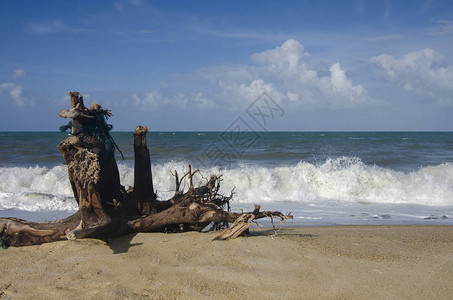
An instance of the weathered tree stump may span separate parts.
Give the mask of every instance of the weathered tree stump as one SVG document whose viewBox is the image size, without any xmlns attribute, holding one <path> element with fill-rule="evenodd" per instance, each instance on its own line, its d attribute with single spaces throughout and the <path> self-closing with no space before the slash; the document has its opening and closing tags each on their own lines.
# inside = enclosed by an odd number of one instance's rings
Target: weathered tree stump
<svg viewBox="0 0 453 300">
<path fill-rule="evenodd" d="M 156 201 L 156 195 L 154 191 L 151 168 L 151 163 L 149 151 L 147 145 L 146 135 L 148 131 L 147 127 L 137 126 L 134 132 L 134 188 L 133 193 L 134 197 L 138 203 L 138 209 L 142 215 L 150 215 L 152 203 Z"/>
<path fill-rule="evenodd" d="M 218 223 L 226 222 L 235 224 L 215 239 L 227 239 L 236 237 L 249 228 L 252 220 L 267 217 L 277 217 L 283 220 L 293 217 L 279 212 L 259 211 L 260 207 L 256 206 L 254 211 L 249 213 L 233 213 L 223 209 L 234 195 L 226 196 L 219 194 L 221 176 L 211 175 L 204 185 L 197 187 L 193 186 L 193 177 L 199 170 L 192 171 L 190 164 L 188 172 L 180 178 L 175 170 L 175 194 L 170 200 L 158 201 L 153 186 L 150 156 L 146 141 L 147 127 L 137 126 L 134 132 L 134 186 L 127 190 L 121 185 L 119 173 L 114 154 L 117 147 L 109 132 L 111 126 L 106 123 L 106 118 L 112 116 L 111 112 L 94 103 L 87 109 L 79 92 L 70 92 L 71 109 L 60 111 L 59 116 L 73 119 L 62 129 L 70 129 L 72 135 L 58 145 L 68 168 L 68 177 L 79 209 L 74 215 L 60 221 L 38 223 L 12 218 L 0 218 L 0 243 L 7 246 L 17 246 L 34 245 L 66 239 L 95 238 L 111 237 L 136 232 L 168 232 L 201 231 L 213 222 Z M 189 179 L 189 187 L 187 191 L 181 190 L 181 184 L 184 179 Z"/>
</svg>

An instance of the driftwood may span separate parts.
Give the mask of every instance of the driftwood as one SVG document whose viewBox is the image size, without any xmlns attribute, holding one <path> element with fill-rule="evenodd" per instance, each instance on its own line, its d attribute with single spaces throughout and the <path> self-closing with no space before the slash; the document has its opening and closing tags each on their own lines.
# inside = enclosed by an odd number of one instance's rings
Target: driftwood
<svg viewBox="0 0 453 300">
<path fill-rule="evenodd" d="M 283 220 L 293 217 L 279 212 L 264 211 L 260 213 L 260 206 L 255 206 L 254 212 L 244 213 L 229 212 L 229 202 L 234 194 L 227 196 L 219 194 L 221 175 L 211 175 L 204 185 L 194 187 L 193 177 L 199 170 L 193 170 L 189 164 L 188 172 L 179 177 L 175 170 L 175 194 L 170 200 L 159 201 L 154 191 L 151 168 L 151 162 L 146 140 L 147 128 L 138 125 L 134 132 L 134 186 L 126 190 L 121 184 L 114 153 L 117 146 L 108 133 L 112 126 L 106 124 L 105 119 L 113 114 L 96 103 L 89 108 L 84 107 L 83 99 L 78 92 L 70 92 L 71 109 L 60 111 L 59 116 L 73 119 L 64 129 L 71 129 L 72 135 L 57 145 L 68 167 L 68 177 L 79 209 L 75 214 L 63 220 L 39 223 L 12 218 L 0 218 L 0 243 L 5 246 L 17 246 L 34 245 L 61 240 L 71 240 L 85 238 L 101 238 L 117 236 L 137 232 L 170 232 L 201 231 L 211 224 L 215 225 L 233 223 L 232 227 L 227 229 L 214 239 L 220 240 L 234 238 L 247 231 L 253 220 L 266 217 L 277 217 Z M 181 184 L 186 178 L 190 183 L 187 191 L 181 190 Z"/>
</svg>

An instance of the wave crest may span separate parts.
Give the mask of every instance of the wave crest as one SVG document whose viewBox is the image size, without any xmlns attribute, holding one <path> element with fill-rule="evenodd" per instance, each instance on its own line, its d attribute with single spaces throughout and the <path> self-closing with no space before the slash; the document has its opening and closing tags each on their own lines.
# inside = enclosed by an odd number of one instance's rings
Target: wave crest
<svg viewBox="0 0 453 300">
<path fill-rule="evenodd" d="M 235 188 L 234 201 L 240 203 L 285 202 L 304 203 L 313 203 L 324 200 L 357 203 L 398 203 L 434 206 L 453 206 L 453 164 L 449 163 L 426 167 L 407 173 L 365 164 L 358 158 L 350 157 L 330 158 L 318 164 L 300 162 L 294 165 L 269 168 L 258 166 L 243 166 L 231 169 L 222 170 L 223 178 L 221 192 L 228 195 Z M 48 210 L 76 210 L 76 206 L 67 176 L 66 166 L 47 168 L 38 166 L 31 168 L 0 168 L 0 209 L 8 209 L 12 208 L 31 211 Z M 170 162 L 161 165 L 153 166 L 153 178 L 156 191 L 161 199 L 169 199 L 174 194 L 174 179 L 171 174 L 175 169 L 182 175 L 187 167 L 187 162 Z M 119 165 L 121 181 L 126 187 L 133 184 L 133 168 L 124 164 Z M 201 171 L 207 178 L 210 173 L 220 174 L 217 167 Z M 205 178 L 197 174 L 194 182 L 203 182 Z"/>
</svg>

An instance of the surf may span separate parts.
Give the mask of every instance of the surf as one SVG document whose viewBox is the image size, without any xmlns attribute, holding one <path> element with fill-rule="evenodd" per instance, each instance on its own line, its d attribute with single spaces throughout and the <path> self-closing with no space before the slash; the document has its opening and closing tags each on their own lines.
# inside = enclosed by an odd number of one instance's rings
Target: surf
<svg viewBox="0 0 453 300">
<path fill-rule="evenodd" d="M 409 204 L 429 206 L 453 206 L 453 163 L 445 163 L 420 168 L 410 172 L 403 172 L 364 163 L 357 157 L 328 158 L 318 163 L 302 161 L 296 164 L 276 167 L 266 167 L 257 165 L 245 164 L 232 168 L 221 169 L 217 167 L 202 169 L 195 179 L 196 183 L 201 183 L 208 178 L 211 173 L 224 174 L 220 192 L 227 195 L 234 189 L 233 203 L 295 203 L 305 204 L 325 201 L 348 204 L 360 203 L 383 204 Z M 0 209 L 17 209 L 31 211 L 56 210 L 73 210 L 77 209 L 68 180 L 66 165 L 51 167 L 24 167 L 0 168 Z M 174 178 L 171 173 L 176 170 L 182 175 L 187 168 L 188 161 L 172 161 L 153 166 L 153 179 L 155 188 L 160 199 L 165 201 L 174 194 Z M 133 183 L 133 168 L 125 164 L 119 164 L 121 182 L 126 188 Z"/>
</svg>

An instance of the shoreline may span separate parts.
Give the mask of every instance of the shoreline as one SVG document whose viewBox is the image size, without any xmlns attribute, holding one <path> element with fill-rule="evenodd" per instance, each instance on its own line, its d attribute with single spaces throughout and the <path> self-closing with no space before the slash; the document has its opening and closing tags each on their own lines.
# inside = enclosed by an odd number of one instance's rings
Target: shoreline
<svg viewBox="0 0 453 300">
<path fill-rule="evenodd" d="M 285 224 L 281 226 L 282 228 L 287 227 L 291 228 L 296 227 L 321 227 L 344 226 L 453 226 L 453 220 L 451 217 L 445 218 L 437 218 L 427 217 L 422 220 L 410 221 L 398 221 L 387 219 L 378 219 L 365 221 L 361 220 L 355 220 L 351 219 L 349 222 L 345 220 L 339 221 L 334 220 L 330 221 L 321 220 L 317 221 L 309 220 L 287 220 Z M 32 222 L 50 222 L 68 217 L 76 212 L 76 210 L 72 211 L 26 211 L 11 209 L 0 210 L 0 218 L 17 218 Z M 268 228 L 272 228 L 272 224 L 270 220 L 266 218 L 254 221 L 260 224 L 258 228 L 256 224 L 252 225 L 251 229 Z M 277 219 L 273 221 L 276 228 L 280 228 L 280 221 Z M 240 211 L 240 209 L 236 209 L 233 211 Z"/>
<path fill-rule="evenodd" d="M 413 204 L 346 204 L 340 207 L 338 203 L 326 203 L 323 205 L 331 205 L 330 209 L 325 210 L 310 206 L 305 203 L 279 202 L 266 202 L 260 204 L 263 210 L 280 211 L 285 214 L 291 213 L 295 219 L 287 220 L 283 227 L 339 226 L 360 225 L 369 226 L 394 225 L 453 225 L 453 206 L 425 206 Z M 4 218 L 13 217 L 33 222 L 40 222 L 53 221 L 65 218 L 75 213 L 78 210 L 39 210 L 31 211 L 14 208 L 0 209 L 0 218 Z M 253 205 L 250 203 L 238 203 L 231 204 L 231 209 L 236 212 L 245 211 L 253 211 Z M 270 220 L 267 218 L 256 220 L 260 227 L 272 227 Z M 274 222 L 276 227 L 280 227 L 280 222 L 277 218 Z M 336 208 L 344 210 L 339 212 L 335 211 Z"/>
<path fill-rule="evenodd" d="M 250 236 L 228 241 L 211 241 L 219 232 L 200 233 L 192 232 L 175 234 L 153 233 L 142 233 L 110 239 L 106 242 L 94 239 L 56 242 L 42 245 L 2 250 L 0 257 L 2 272 L 0 279 L 0 299 L 19 298 L 52 299 L 60 298 L 89 299 L 164 299 L 173 298 L 182 299 L 297 298 L 329 299 L 333 298 L 358 299 L 425 299 L 429 298 L 448 299 L 453 295 L 453 225 L 338 225 L 332 226 L 284 227 L 276 231 L 271 228 L 252 229 Z"/>
</svg>

